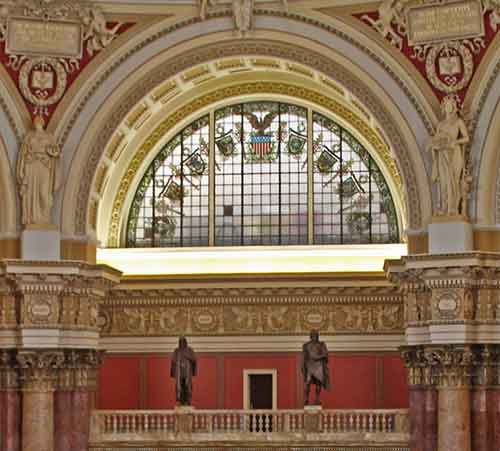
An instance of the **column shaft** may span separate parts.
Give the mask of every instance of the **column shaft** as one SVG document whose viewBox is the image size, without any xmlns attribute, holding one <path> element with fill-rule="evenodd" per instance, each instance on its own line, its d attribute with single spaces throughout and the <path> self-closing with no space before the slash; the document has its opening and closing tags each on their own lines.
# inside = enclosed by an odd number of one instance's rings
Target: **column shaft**
<svg viewBox="0 0 500 451">
<path fill-rule="evenodd" d="M 424 424 L 424 451 L 435 451 L 437 447 L 438 419 L 438 393 L 436 389 L 432 387 L 428 387 L 425 392 L 425 401 Z"/>
<path fill-rule="evenodd" d="M 471 416 L 471 400 L 470 389 L 466 387 L 458 388 L 439 388 L 438 432 L 438 451 L 471 451 L 471 430 L 470 426 Z"/>
<path fill-rule="evenodd" d="M 54 431 L 55 451 L 62 451 L 73 450 L 73 442 L 72 438 L 73 434 L 73 424 L 74 408 L 72 405 L 72 392 L 68 390 L 61 390 L 54 393 L 54 419 L 55 427 Z"/>
<path fill-rule="evenodd" d="M 410 386 L 409 393 L 409 410 L 410 432 L 410 451 L 425 451 L 424 444 L 425 413 L 425 389 L 421 386 Z"/>
<path fill-rule="evenodd" d="M 7 451 L 20 451 L 21 404 L 19 391 L 16 389 L 8 389 L 0 392 L 1 401 L 0 404 L 0 449 Z"/>
<path fill-rule="evenodd" d="M 22 447 L 22 451 L 54 451 L 54 420 L 53 391 L 44 391 L 24 390 L 23 395 Z"/>
<path fill-rule="evenodd" d="M 471 434 L 472 449 L 475 451 L 488 451 L 489 428 L 488 427 L 487 400 L 487 390 L 483 387 L 478 387 L 473 389 L 471 394 L 472 400 Z"/>
<path fill-rule="evenodd" d="M 489 436 L 489 451 L 495 451 L 500 449 L 500 387 L 495 387 L 488 391 L 488 402 L 487 406 L 488 414 L 488 421 L 490 433 Z"/>
<path fill-rule="evenodd" d="M 89 432 L 90 410 L 89 391 L 85 388 L 81 388 L 74 391 L 72 395 L 73 431 L 73 451 L 87 451 L 88 448 Z"/>
</svg>

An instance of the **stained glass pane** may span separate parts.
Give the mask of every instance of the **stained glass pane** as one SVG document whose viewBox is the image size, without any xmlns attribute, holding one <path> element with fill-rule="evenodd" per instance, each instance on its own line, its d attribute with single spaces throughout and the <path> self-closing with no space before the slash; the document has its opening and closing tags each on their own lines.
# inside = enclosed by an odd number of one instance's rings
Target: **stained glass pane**
<svg viewBox="0 0 500 451">
<path fill-rule="evenodd" d="M 313 116 L 314 201 L 314 240 L 316 244 L 340 244 L 355 243 L 398 242 L 397 223 L 392 199 L 386 183 L 373 159 L 355 137 L 333 121 L 315 112 Z"/>
<path fill-rule="evenodd" d="M 308 243 L 308 205 L 312 205 L 314 244 L 375 243 L 398 242 L 399 236 L 396 213 L 391 195 L 383 176 L 372 157 L 353 135 L 334 121 L 318 113 L 313 113 L 312 154 L 313 191 L 308 194 L 308 150 L 307 109 L 280 102 L 262 101 L 237 104 L 216 110 L 214 130 L 209 130 L 209 116 L 205 116 L 189 125 L 163 147 L 145 173 L 132 203 L 127 228 L 127 247 L 170 247 L 207 246 L 209 242 L 209 217 L 214 219 L 215 246 L 251 245 L 295 245 Z M 209 151 L 210 133 L 214 134 L 214 192 L 210 194 L 209 171 Z M 209 196 L 213 196 L 214 210 L 210 213 Z"/>
<path fill-rule="evenodd" d="M 215 113 L 216 142 L 215 215 L 216 245 L 262 245 L 307 244 L 307 112 L 303 108 L 275 102 L 253 102 L 224 108 Z"/>
<path fill-rule="evenodd" d="M 209 192 L 208 161 L 209 123 L 207 115 L 186 128 L 163 147 L 147 171 L 136 194 L 132 207 L 128 226 L 127 245 L 131 247 L 171 247 L 204 246 L 208 245 L 208 198 Z"/>
</svg>

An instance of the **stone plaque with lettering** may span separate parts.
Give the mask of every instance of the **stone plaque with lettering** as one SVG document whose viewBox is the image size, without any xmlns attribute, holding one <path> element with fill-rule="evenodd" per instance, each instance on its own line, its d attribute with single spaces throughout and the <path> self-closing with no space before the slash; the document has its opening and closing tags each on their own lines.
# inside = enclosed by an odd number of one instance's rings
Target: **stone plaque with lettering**
<svg viewBox="0 0 500 451">
<path fill-rule="evenodd" d="M 30 18 L 18 17 L 10 17 L 7 24 L 6 52 L 12 54 L 35 55 L 76 58 L 81 58 L 82 54 L 82 27 L 80 23 L 69 21 L 59 21 L 55 20 L 45 21 Z"/>
<path fill-rule="evenodd" d="M 479 0 L 466 0 L 462 1 L 430 5 L 423 5 L 412 7 L 407 9 L 408 41 L 410 45 L 420 45 L 428 43 L 434 43 L 451 40 L 472 38 L 484 35 L 484 25 L 481 4 Z"/>
</svg>

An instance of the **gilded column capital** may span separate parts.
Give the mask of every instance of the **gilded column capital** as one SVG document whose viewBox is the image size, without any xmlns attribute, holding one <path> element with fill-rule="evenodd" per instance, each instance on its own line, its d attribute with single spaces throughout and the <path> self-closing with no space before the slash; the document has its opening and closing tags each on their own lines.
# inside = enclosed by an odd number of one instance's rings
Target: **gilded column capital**
<svg viewBox="0 0 500 451">
<path fill-rule="evenodd" d="M 81 349 L 75 350 L 64 350 L 64 359 L 58 371 L 57 386 L 58 390 L 68 390 L 96 388 L 97 384 L 97 372 L 102 362 L 102 356 L 103 352 L 90 349 Z"/>
<path fill-rule="evenodd" d="M 16 357 L 16 349 L 4 349 L 0 351 L 0 390 L 18 389 L 19 385 L 19 376 Z"/>
<path fill-rule="evenodd" d="M 19 367 L 23 390 L 28 391 L 46 392 L 54 390 L 58 376 L 58 372 L 64 362 L 64 352 L 53 350 L 32 350 L 28 351 L 19 351 L 17 355 L 17 360 Z"/>
</svg>

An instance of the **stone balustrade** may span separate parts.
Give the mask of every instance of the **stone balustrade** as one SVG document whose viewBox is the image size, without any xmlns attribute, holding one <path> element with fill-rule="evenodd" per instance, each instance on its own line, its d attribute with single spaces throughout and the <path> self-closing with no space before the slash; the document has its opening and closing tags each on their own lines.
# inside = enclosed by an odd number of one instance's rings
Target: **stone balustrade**
<svg viewBox="0 0 500 451">
<path fill-rule="evenodd" d="M 175 410 L 96 410 L 91 413 L 90 450 L 94 446 L 111 446 L 115 449 L 119 443 L 138 443 L 156 446 L 171 441 L 189 443 L 213 443 L 217 442 L 244 443 L 272 442 L 277 443 L 305 443 L 310 444 L 326 442 L 338 444 L 367 444 L 371 445 L 384 444 L 404 450 L 408 445 L 408 410 L 323 410 L 317 407 L 312 407 L 299 410 L 198 410 L 182 407 Z"/>
</svg>

